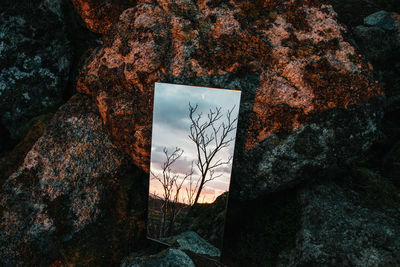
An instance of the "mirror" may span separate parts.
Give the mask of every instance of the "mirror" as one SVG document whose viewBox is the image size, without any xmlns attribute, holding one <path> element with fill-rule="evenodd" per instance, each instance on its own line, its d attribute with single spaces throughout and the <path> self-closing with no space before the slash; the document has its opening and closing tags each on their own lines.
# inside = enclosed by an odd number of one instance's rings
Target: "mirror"
<svg viewBox="0 0 400 267">
<path fill-rule="evenodd" d="M 241 92 L 236 90 L 221 89 L 160 83 L 155 83 L 152 134 L 147 231 L 148 238 L 171 245 L 171 240 L 182 234 L 187 238 L 196 239 L 209 244 L 211 253 L 203 253 L 214 258 L 218 258 L 222 247 L 222 241 L 230 180 Z"/>
</svg>

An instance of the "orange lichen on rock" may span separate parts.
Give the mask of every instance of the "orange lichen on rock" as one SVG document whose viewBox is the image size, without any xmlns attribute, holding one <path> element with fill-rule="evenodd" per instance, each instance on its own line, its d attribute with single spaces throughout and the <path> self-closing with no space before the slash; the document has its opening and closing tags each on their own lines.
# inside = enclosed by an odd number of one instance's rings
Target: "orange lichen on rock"
<svg viewBox="0 0 400 267">
<path fill-rule="evenodd" d="M 343 108 L 367 102 L 371 98 L 383 96 L 382 88 L 373 80 L 367 64 L 357 57 L 354 47 L 344 40 L 343 32 L 347 30 L 335 20 L 336 15 L 329 5 L 322 5 L 321 8 L 303 6 L 302 8 L 305 13 L 304 20 L 311 27 L 302 27 L 301 31 L 296 31 L 284 18 L 278 15 L 275 26 L 262 32 L 267 36 L 274 35 L 273 42 L 272 57 L 278 63 L 271 67 L 275 70 L 261 76 L 260 85 L 255 97 L 253 109 L 254 115 L 251 120 L 245 148 L 249 151 L 272 134 L 280 132 L 286 132 L 298 129 L 315 116 L 328 109 Z M 281 37 L 287 37 L 288 31 L 292 37 L 285 39 Z M 302 46 L 303 42 L 308 46 Z"/>
<path fill-rule="evenodd" d="M 274 133 L 289 132 L 300 128 L 308 121 L 327 109 L 342 108 L 364 103 L 383 94 L 381 89 L 373 80 L 367 65 L 358 57 L 354 48 L 345 37 L 346 28 L 337 22 L 336 15 L 331 6 L 321 1 L 256 1 L 252 4 L 245 1 L 199 1 L 185 0 L 174 2 L 163 0 L 153 1 L 149 0 L 123 12 L 119 19 L 104 37 L 104 46 L 93 53 L 82 70 L 78 83 L 78 90 L 83 93 L 90 93 L 96 101 L 106 127 L 114 142 L 142 168 L 148 171 L 149 165 L 151 120 L 154 82 L 166 81 L 170 77 L 181 77 L 181 81 L 190 83 L 189 78 L 234 74 L 259 73 L 259 79 L 252 103 L 245 103 L 252 106 L 245 149 L 250 150 Z M 260 12 L 253 12 L 251 8 L 258 8 Z"/>
<path fill-rule="evenodd" d="M 156 81 L 160 81 L 165 75 L 165 55 L 169 41 L 167 33 L 164 29 L 168 26 L 165 11 L 160 8 L 147 4 L 142 4 L 133 9 L 128 9 L 121 15 L 120 20 L 105 36 L 104 47 L 96 51 L 82 71 L 83 74 L 78 81 L 78 90 L 83 93 L 91 92 L 96 103 L 107 130 L 114 142 L 140 166 L 148 171 L 149 154 L 148 150 L 151 133 L 151 121 L 153 92 L 151 88 Z M 160 29 L 152 32 L 149 28 Z M 98 77 L 96 81 L 90 77 Z"/>
<path fill-rule="evenodd" d="M 96 33 L 104 34 L 114 22 L 118 20 L 120 14 L 126 9 L 135 5 L 136 0 L 119 0 L 115 1 L 105 0 L 71 0 L 75 6 L 77 11 L 80 15 L 85 23 L 88 29 Z"/>
</svg>

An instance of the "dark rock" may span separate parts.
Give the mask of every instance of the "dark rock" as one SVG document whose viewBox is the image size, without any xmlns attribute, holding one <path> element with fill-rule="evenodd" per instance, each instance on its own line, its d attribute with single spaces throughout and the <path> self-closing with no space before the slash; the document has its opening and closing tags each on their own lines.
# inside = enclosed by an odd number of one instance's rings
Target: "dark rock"
<svg viewBox="0 0 400 267">
<path fill-rule="evenodd" d="M 13 173 L 17 170 L 17 169 L 23 162 L 25 156 L 29 151 L 35 143 L 42 135 L 48 124 L 53 115 L 52 113 L 47 113 L 34 118 L 26 125 L 24 127 L 21 134 L 25 137 L 8 153 L 0 158 L 0 187 L 6 179 Z"/>
<path fill-rule="evenodd" d="M 195 232 L 216 247 L 220 249 L 222 248 L 222 243 L 225 224 L 226 210 L 227 209 L 228 193 L 224 193 L 219 196 L 216 199 L 213 203 L 197 205 L 191 212 L 190 216 L 189 216 L 184 229 Z"/>
<path fill-rule="evenodd" d="M 340 21 L 344 23 L 347 26 L 351 28 L 358 25 L 363 24 L 364 18 L 376 12 L 383 10 L 390 12 L 400 12 L 400 6 L 398 0 L 374 0 L 370 1 L 360 0 L 330 0 L 335 10 L 338 14 Z"/>
<path fill-rule="evenodd" d="M 359 42 L 358 42 L 364 49 L 365 54 L 371 61 L 375 62 L 384 63 L 388 57 L 392 55 L 392 45 L 390 41 L 390 38 L 384 30 L 378 27 L 370 27 L 361 25 L 354 28 L 354 33 Z"/>
<path fill-rule="evenodd" d="M 390 13 L 384 11 L 380 11 L 369 16 L 364 20 L 364 25 L 360 25 L 354 28 L 354 35 L 357 43 L 364 55 L 370 62 L 370 68 L 373 69 L 375 76 L 383 86 L 386 94 L 389 98 L 387 108 L 391 109 L 393 105 L 391 103 L 396 101 L 391 100 L 391 97 L 396 96 L 400 94 L 400 15 L 394 12 Z M 390 22 L 391 27 L 386 26 Z"/>
<path fill-rule="evenodd" d="M 382 10 L 382 11 L 377 12 L 372 14 L 368 16 L 364 19 L 364 24 L 365 24 L 369 26 L 374 26 L 380 28 L 384 30 L 393 31 L 395 31 L 399 28 L 396 24 L 395 20 L 390 12 L 387 12 Z"/>
<path fill-rule="evenodd" d="M 255 197 L 260 195 L 264 192 L 271 192 L 287 188 L 305 180 L 312 180 L 316 178 L 315 173 L 319 170 L 341 165 L 357 156 L 355 152 L 367 149 L 379 135 L 376 124 L 382 117 L 382 107 L 375 103 L 371 103 L 360 107 L 353 107 L 346 109 L 331 110 L 321 114 L 305 127 L 286 135 L 275 135 L 269 138 L 252 151 L 238 157 L 233 167 L 231 193 L 240 195 L 242 199 Z M 366 121 L 365 114 L 370 114 Z M 237 180 L 233 178 L 241 177 Z"/>
<path fill-rule="evenodd" d="M 165 238 L 161 241 L 170 246 L 170 247 L 157 253 L 153 253 L 144 251 L 140 253 L 134 252 L 122 261 L 121 267 L 163 266 L 168 267 L 179 266 L 219 266 L 216 261 L 220 255 L 220 251 L 203 239 L 197 234 L 194 232 L 188 231 L 175 236 Z"/>
<path fill-rule="evenodd" d="M 35 144 L 28 153 L 22 165 L 3 184 L 1 193 L 0 256 L 1 265 L 8 266 L 15 266 L 20 264 L 41 266 L 49 264 L 61 257 L 60 250 L 65 242 L 71 242 L 75 235 L 79 235 L 87 229 L 95 222 L 101 222 L 103 217 L 123 221 L 128 219 L 130 226 L 134 221 L 136 229 L 141 223 L 135 218 L 120 218 L 130 213 L 124 209 L 134 210 L 134 207 L 129 207 L 123 204 L 130 197 L 125 195 L 122 199 L 113 197 L 124 180 L 120 176 L 122 168 L 127 162 L 117 149 L 113 146 L 105 132 L 100 118 L 95 107 L 87 97 L 76 95 L 58 110 L 44 134 Z M 104 226 L 111 231 L 124 230 L 127 237 L 134 238 L 126 232 L 131 231 L 128 226 L 114 225 L 109 226 L 103 221 Z M 84 243 L 93 236 L 78 240 L 79 247 L 75 242 L 75 249 L 89 245 Z M 106 214 L 105 210 L 109 205 L 115 214 Z M 111 237 L 101 245 L 107 247 L 107 242 L 113 242 Z M 115 201 L 119 203 L 117 207 L 112 206 Z M 98 230 L 100 237 L 105 234 Z M 73 262 L 72 258 L 67 262 Z"/>
<path fill-rule="evenodd" d="M 196 267 L 190 257 L 181 250 L 177 249 L 170 248 L 159 253 L 155 255 L 138 257 L 130 257 L 124 260 L 120 267 L 156 267 L 154 266 L 161 267 L 180 267 L 184 266 L 191 267 Z"/>
<path fill-rule="evenodd" d="M 261 194 L 272 192 L 296 183 L 317 169 L 349 160 L 371 144 L 378 136 L 376 126 L 382 115 L 379 100 L 383 93 L 379 85 L 373 80 L 369 69 L 345 35 L 346 28 L 337 22 L 336 14 L 330 5 L 309 1 L 294 1 L 243 3 L 239 1 L 224 1 L 216 2 L 187 0 L 176 2 L 147 0 L 130 9 L 125 10 L 103 38 L 104 44 L 88 58 L 78 81 L 78 90 L 83 93 L 90 94 L 98 107 L 107 131 L 119 149 L 132 158 L 136 165 L 145 170 L 149 169 L 152 107 L 154 81 L 243 90 L 233 174 L 232 197 L 255 198 Z M 316 139 L 319 143 L 314 147 L 306 147 Z M 311 129 L 313 133 L 305 133 Z"/>
<path fill-rule="evenodd" d="M 64 18 L 61 10 L 62 0 L 50 1 L 35 1 L 35 4 L 18 1 L 8 1 L 0 8 L 0 62 L 1 66 L 0 73 L 0 115 L 2 122 L 9 132 L 12 139 L 21 139 L 21 128 L 32 118 L 56 108 L 63 102 L 62 96 L 67 83 L 72 52 L 66 33 Z"/>
<path fill-rule="evenodd" d="M 384 159 L 384 160 L 383 164 L 386 175 L 391 178 L 391 179 L 400 189 L 400 142 L 397 142 L 388 153 Z"/>
<path fill-rule="evenodd" d="M 360 199 L 360 195 L 354 191 L 345 190 L 341 187 L 332 183 L 322 184 L 316 184 L 300 191 L 299 199 L 302 209 L 301 229 L 297 234 L 296 248 L 290 252 L 282 253 L 281 258 L 281 266 L 398 266 L 400 262 L 400 225 L 398 216 L 394 217 L 383 212 L 364 207 L 355 199 Z M 393 214 L 398 214 L 399 210 Z"/>
<path fill-rule="evenodd" d="M 171 245 L 171 246 L 181 250 L 187 250 L 197 254 L 210 256 L 213 257 L 219 257 L 221 253 L 219 249 L 215 247 L 210 244 L 196 233 L 191 231 L 188 231 L 183 233 L 176 236 L 170 237 L 162 240 L 162 241 Z"/>
<path fill-rule="evenodd" d="M 294 151 L 300 154 L 306 155 L 310 157 L 314 157 L 318 155 L 323 152 L 323 148 L 319 143 L 319 138 L 320 134 L 309 126 L 306 126 L 303 131 L 299 134 L 298 135 L 294 145 Z"/>
<path fill-rule="evenodd" d="M 221 261 L 228 266 L 232 267 L 249 266 L 277 266 L 278 256 L 282 251 L 291 249 L 295 247 L 296 234 L 300 228 L 301 210 L 296 196 L 297 192 L 296 188 L 292 188 L 288 190 L 278 192 L 249 201 L 238 201 L 234 199 L 230 200 L 228 207 Z"/>
</svg>

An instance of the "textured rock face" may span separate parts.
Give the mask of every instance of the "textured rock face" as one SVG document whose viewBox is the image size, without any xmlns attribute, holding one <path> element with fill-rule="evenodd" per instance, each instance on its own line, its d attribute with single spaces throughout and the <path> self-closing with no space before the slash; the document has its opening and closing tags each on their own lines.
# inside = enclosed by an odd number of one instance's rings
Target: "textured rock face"
<svg viewBox="0 0 400 267">
<path fill-rule="evenodd" d="M 177 248 L 181 250 L 187 250 L 192 252 L 198 254 L 206 255 L 214 257 L 220 257 L 220 250 L 210 244 L 196 233 L 191 231 L 187 231 L 177 236 L 165 239 L 164 242 L 166 242 L 172 246 Z"/>
<path fill-rule="evenodd" d="M 103 216 L 102 203 L 106 194 L 108 202 L 112 202 L 113 198 L 109 191 L 118 184 L 118 173 L 125 162 L 124 158 L 121 154 L 113 145 L 104 131 L 100 117 L 90 99 L 80 96 L 74 96 L 70 101 L 58 110 L 44 134 L 35 144 L 28 153 L 22 166 L 3 183 L 0 206 L 1 212 L 0 237 L 0 262 L 5 266 L 14 266 L 18 264 L 29 263 L 34 265 L 49 264 L 57 255 L 60 244 L 71 239 L 75 233 L 80 231 Z M 39 255 L 46 255 L 42 259 Z"/>
<path fill-rule="evenodd" d="M 400 225 L 398 216 L 393 218 L 387 214 L 362 207 L 355 202 L 338 187 L 332 184 L 318 185 L 302 190 L 299 197 L 302 208 L 302 225 L 297 237 L 296 248 L 286 256 L 282 266 L 398 266 L 400 262 Z M 353 192 L 353 197 L 357 198 L 357 194 Z M 398 210 L 393 213 L 398 215 Z"/>
<path fill-rule="evenodd" d="M 152 266 L 179 267 L 184 266 L 191 267 L 195 267 L 195 265 L 189 256 L 182 251 L 177 249 L 170 248 L 170 249 L 164 251 L 156 255 L 132 258 L 132 259 L 128 258 L 122 262 L 121 267 L 137 267 L 148 266 L 148 267 Z"/>
<path fill-rule="evenodd" d="M 385 89 L 386 93 L 389 97 L 400 94 L 400 15 L 396 13 L 392 13 L 381 11 L 370 15 L 364 19 L 364 24 L 355 27 L 354 34 L 357 42 L 364 54 L 371 62 L 376 76 Z M 397 104 L 392 105 L 396 106 Z"/>
<path fill-rule="evenodd" d="M 220 256 L 220 251 L 194 232 L 188 231 L 178 235 L 163 239 L 162 241 L 170 245 L 170 248 L 165 249 L 160 252 L 159 253 L 147 256 L 138 256 L 137 253 L 133 253 L 127 257 L 122 261 L 121 267 L 158 266 L 200 266 L 220 266 L 214 261 L 203 257 L 211 258 Z"/>
<path fill-rule="evenodd" d="M 12 174 L 14 173 L 19 166 L 23 163 L 25 156 L 30 150 L 37 140 L 41 137 L 49 122 L 53 114 L 49 113 L 37 117 L 33 119 L 28 123 L 29 129 L 24 137 L 19 144 L 16 145 L 12 151 L 10 151 L 7 155 L 0 157 L 0 188 L 5 180 Z"/>
<path fill-rule="evenodd" d="M 236 158 L 233 174 L 242 197 L 254 197 L 264 192 L 269 192 L 296 181 L 299 176 L 312 169 L 346 160 L 368 146 L 376 136 L 376 124 L 382 114 L 370 100 L 383 95 L 381 89 L 371 77 L 368 67 L 345 37 L 346 28 L 338 23 L 332 7 L 320 1 L 243 2 L 239 1 L 148 1 L 141 2 L 134 8 L 126 9 L 104 37 L 103 47 L 97 49 L 87 61 L 78 82 L 78 90 L 83 93 L 91 94 L 98 107 L 108 132 L 117 146 L 132 158 L 137 165 L 147 170 L 149 165 L 150 139 L 153 92 L 154 82 L 167 82 L 243 90 L 236 150 Z"/>
<path fill-rule="evenodd" d="M 64 20 L 61 10 L 61 0 L 51 1 L 35 1 L 35 5 L 19 2 L 15 3 L 7 0 L 0 10 L 0 60 L 1 64 L 0 73 L 0 111 L 1 123 L 9 131 L 11 138 L 18 139 L 21 128 L 29 119 L 57 106 L 62 103 L 63 92 L 67 83 L 72 53 L 69 42 L 66 37 L 66 32 Z"/>
<path fill-rule="evenodd" d="M 391 31 L 396 31 L 400 29 L 400 25 L 397 25 L 396 20 L 398 16 L 398 14 L 388 12 L 384 11 L 380 11 L 367 16 L 364 20 L 364 24 L 368 25 L 369 26 L 373 26 L 378 27 L 384 30 Z"/>
<path fill-rule="evenodd" d="M 135 5 L 136 0 L 100 0 L 71 0 L 75 6 L 77 11 L 80 15 L 84 21 L 88 29 L 96 33 L 104 34 L 108 30 L 112 23 L 118 20 L 120 14 L 126 9 Z"/>
</svg>

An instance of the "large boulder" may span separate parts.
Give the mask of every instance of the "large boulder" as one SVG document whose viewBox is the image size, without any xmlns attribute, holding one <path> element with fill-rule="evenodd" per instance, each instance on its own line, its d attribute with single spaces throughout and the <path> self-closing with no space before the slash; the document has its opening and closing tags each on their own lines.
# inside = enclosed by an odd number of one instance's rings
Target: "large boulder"
<svg viewBox="0 0 400 267">
<path fill-rule="evenodd" d="M 92 96 L 99 110 L 108 133 L 119 148 L 132 158 L 136 165 L 148 171 L 150 150 L 152 107 L 154 82 L 166 82 L 243 90 L 232 181 L 233 194 L 242 198 L 253 198 L 263 193 L 271 192 L 298 182 L 299 177 L 308 177 L 315 169 L 349 160 L 361 150 L 367 148 L 377 136 L 377 126 L 382 114 L 379 105 L 383 93 L 380 87 L 372 77 L 369 68 L 347 38 L 346 28 L 337 21 L 336 14 L 331 6 L 317 1 L 267 1 L 249 2 L 235 1 L 150 0 L 143 1 L 134 8 L 125 10 L 103 38 L 103 44 L 87 59 L 78 81 L 78 90 Z"/>
<path fill-rule="evenodd" d="M 101 119 L 96 108 L 88 97 L 76 95 L 57 111 L 45 132 L 38 140 L 27 154 L 23 164 L 3 183 L 0 201 L 1 218 L 0 229 L 0 265 L 5 266 L 27 265 L 32 266 L 43 266 L 57 260 L 64 263 L 85 262 L 93 264 L 103 259 L 103 264 L 115 264 L 121 258 L 113 258 L 116 253 L 127 253 L 129 246 L 136 238 L 135 233 L 144 227 L 144 223 L 132 215 L 142 212 L 135 209 L 135 204 L 145 202 L 145 192 L 138 193 L 134 191 L 128 194 L 132 187 L 141 189 L 146 187 L 142 182 L 135 182 L 136 177 L 127 177 L 125 173 L 129 162 L 113 145 L 104 130 Z M 132 204 L 132 199 L 144 199 Z M 108 250 L 110 246 L 116 247 L 116 251 Z M 139 180 L 145 180 L 140 175 L 136 175 Z"/>
<path fill-rule="evenodd" d="M 398 206 L 387 213 L 381 210 L 372 209 L 364 204 L 364 197 L 357 192 L 343 188 L 333 183 L 312 185 L 301 190 L 299 196 L 299 201 L 302 208 L 301 228 L 297 235 L 296 247 L 290 252 L 281 255 L 281 266 L 400 266 L 400 235 L 399 210 Z M 376 181 L 372 186 L 377 186 L 384 181 Z M 378 208 L 383 208 L 383 203 L 375 204 Z"/>
<path fill-rule="evenodd" d="M 117 21 L 121 13 L 126 9 L 133 6 L 136 2 L 136 0 L 100 0 L 72 0 L 73 3 L 77 11 L 84 21 L 88 29 L 96 33 L 103 34 L 109 29 L 113 22 Z"/>
<path fill-rule="evenodd" d="M 62 0 L 47 1 L 43 0 L 28 3 L 20 1 L 5 0 L 0 9 L 0 108 L 1 128 L 6 128 L 10 138 L 15 140 L 21 138 L 21 129 L 31 118 L 49 111 L 62 104 L 64 91 L 69 77 L 72 52 L 71 46 L 67 38 L 66 27 L 62 10 Z"/>
</svg>

